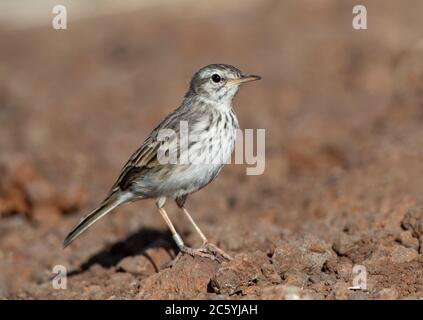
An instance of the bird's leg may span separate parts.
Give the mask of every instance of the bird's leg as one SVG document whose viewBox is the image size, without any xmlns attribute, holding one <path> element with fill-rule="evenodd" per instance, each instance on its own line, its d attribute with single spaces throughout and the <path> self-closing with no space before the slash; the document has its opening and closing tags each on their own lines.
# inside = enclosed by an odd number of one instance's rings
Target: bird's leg
<svg viewBox="0 0 423 320">
<path fill-rule="evenodd" d="M 203 246 L 207 244 L 208 242 L 207 238 L 205 236 L 201 230 L 195 222 L 189 213 L 186 209 L 185 207 L 181 207 L 182 210 L 188 219 L 195 229 L 199 235 L 203 242 Z"/>
<path fill-rule="evenodd" d="M 167 214 L 167 213 L 163 207 L 159 207 L 158 209 L 166 223 L 171 232 L 172 236 L 173 239 L 180 250 L 182 251 L 182 249 L 185 245 L 181 237 L 177 232 L 170 219 Z"/>
<path fill-rule="evenodd" d="M 202 239 L 203 243 L 201 247 L 198 251 L 211 253 L 216 257 L 220 256 L 224 259 L 228 260 L 228 261 L 232 260 L 232 257 L 216 246 L 208 242 L 207 238 L 205 236 L 201 230 L 195 222 L 189 213 L 184 206 L 181 206 L 181 208 L 184 213 Z"/>
<path fill-rule="evenodd" d="M 171 232 L 173 238 L 180 251 L 180 252 L 176 257 L 172 263 L 172 267 L 179 259 L 181 257 L 181 253 L 186 253 L 192 256 L 198 256 L 208 258 L 212 260 L 217 260 L 216 256 L 210 253 L 199 250 L 193 249 L 185 245 L 182 239 L 176 230 L 167 214 L 167 213 L 163 207 L 158 205 L 158 209 L 169 228 Z"/>
</svg>

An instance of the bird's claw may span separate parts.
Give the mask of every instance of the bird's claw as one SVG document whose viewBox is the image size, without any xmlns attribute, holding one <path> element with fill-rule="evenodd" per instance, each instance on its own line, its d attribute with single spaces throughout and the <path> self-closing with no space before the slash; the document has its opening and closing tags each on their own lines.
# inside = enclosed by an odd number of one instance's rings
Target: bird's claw
<svg viewBox="0 0 423 320">
<path fill-rule="evenodd" d="M 219 262 L 221 262 L 225 260 L 227 261 L 231 261 L 232 259 L 232 257 L 221 249 L 215 245 L 207 242 L 205 242 L 200 249 L 204 250 L 212 254 L 212 255 L 220 260 Z"/>
<path fill-rule="evenodd" d="M 183 246 L 180 251 L 175 258 L 168 266 L 173 267 L 182 256 L 183 254 L 187 254 L 193 257 L 197 257 L 195 256 L 206 258 L 219 263 L 226 261 L 231 261 L 232 257 L 216 246 L 212 244 L 205 242 L 200 248 L 196 249 L 191 248 L 187 246 Z"/>
</svg>

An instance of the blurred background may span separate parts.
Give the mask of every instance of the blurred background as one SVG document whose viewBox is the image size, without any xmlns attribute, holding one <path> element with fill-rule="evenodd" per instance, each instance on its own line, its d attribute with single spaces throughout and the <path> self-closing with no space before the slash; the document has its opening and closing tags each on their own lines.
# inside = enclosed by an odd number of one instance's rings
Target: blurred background
<svg viewBox="0 0 423 320">
<path fill-rule="evenodd" d="M 274 0 L 198 1 L 188 0 L 98 1 L 0 0 L 0 201 L 0 298 L 76 298 L 147 297 L 139 292 L 150 285 L 156 292 L 154 298 L 195 297 L 210 298 L 214 293 L 202 287 L 170 296 L 155 281 L 167 273 L 136 273 L 118 263 L 138 255 L 148 244 L 160 241 L 169 242 L 165 225 L 152 202 L 146 201 L 124 206 L 102 220 L 68 249 L 62 250 L 63 239 L 72 226 L 106 194 L 127 159 L 162 118 L 179 105 L 193 73 L 203 66 L 212 63 L 229 63 L 246 72 L 261 75 L 263 80 L 241 89 L 234 102 L 241 128 L 266 128 L 266 169 L 263 175 L 247 176 L 243 165 L 229 165 L 207 190 L 191 196 L 187 204 L 198 223 L 215 243 L 233 254 L 256 250 L 271 258 L 282 238 L 287 244 L 299 235 L 307 235 L 326 245 L 334 266 L 311 273 L 305 269 L 298 274 L 277 269 L 277 280 L 263 283 L 263 288 L 287 283 L 304 287 L 320 298 L 349 298 L 349 276 L 343 277 L 339 266 L 349 271 L 354 263 L 363 263 L 369 268 L 372 291 L 365 297 L 376 298 L 384 294 L 392 298 L 423 297 L 421 213 L 417 208 L 422 199 L 423 181 L 422 147 L 423 95 L 423 2 L 418 0 L 394 1 L 388 0 L 360 1 L 367 8 L 368 30 L 353 30 L 352 25 L 354 1 L 316 0 Z M 52 290 L 51 285 L 52 267 L 57 264 L 81 270 L 69 280 L 70 290 Z M 54 30 L 51 25 L 53 7 L 56 3 L 67 7 L 67 30 Z M 198 240 L 172 204 L 168 210 L 190 245 L 199 245 Z M 244 292 L 243 296 L 254 298 L 263 294 L 258 284 L 257 292 Z M 298 269 L 294 258 L 288 270 Z"/>
</svg>

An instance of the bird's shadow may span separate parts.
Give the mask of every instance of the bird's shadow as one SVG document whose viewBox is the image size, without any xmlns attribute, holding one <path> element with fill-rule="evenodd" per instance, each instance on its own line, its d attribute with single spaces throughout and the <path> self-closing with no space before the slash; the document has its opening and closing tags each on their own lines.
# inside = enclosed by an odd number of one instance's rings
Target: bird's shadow
<svg viewBox="0 0 423 320">
<path fill-rule="evenodd" d="M 147 248 L 158 247 L 164 248 L 168 252 L 170 256 L 174 256 L 177 249 L 173 243 L 172 238 L 169 232 L 166 232 L 155 229 L 143 228 L 138 231 L 130 235 L 124 240 L 113 243 L 104 249 L 93 255 L 80 265 L 80 267 L 69 272 L 67 276 L 76 276 L 90 269 L 93 265 L 98 264 L 105 268 L 109 268 L 117 265 L 123 258 L 130 256 L 143 255 L 150 260 L 156 272 L 160 269 L 159 268 L 150 257 L 146 251 Z"/>
</svg>

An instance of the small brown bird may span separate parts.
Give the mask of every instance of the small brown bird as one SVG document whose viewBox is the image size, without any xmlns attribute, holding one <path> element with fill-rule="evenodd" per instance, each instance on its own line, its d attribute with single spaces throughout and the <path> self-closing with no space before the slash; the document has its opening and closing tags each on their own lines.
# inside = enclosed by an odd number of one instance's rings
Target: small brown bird
<svg viewBox="0 0 423 320">
<path fill-rule="evenodd" d="M 181 253 L 206 257 L 218 261 L 225 259 L 230 260 L 230 256 L 209 242 L 186 209 L 184 205 L 187 199 L 188 195 L 201 189 L 215 179 L 224 165 L 230 157 L 235 145 L 236 131 L 239 127 L 237 118 L 232 108 L 232 101 L 242 83 L 259 80 L 260 76 L 250 75 L 243 75 L 240 70 L 230 65 L 222 64 L 211 64 L 200 69 L 192 78 L 189 89 L 184 98 L 180 107 L 167 116 L 151 133 L 139 148 L 131 157 L 122 170 L 120 175 L 103 202 L 76 225 L 63 242 L 65 247 L 98 220 L 115 208 L 124 203 L 143 199 L 155 199 L 158 209 L 169 228 L 173 238 Z M 166 199 L 173 199 L 182 210 L 202 239 L 203 245 L 197 249 L 187 247 L 175 229 L 164 208 Z M 181 137 L 184 133 L 182 129 L 184 124 L 187 129 L 187 143 L 182 143 Z"/>
</svg>

